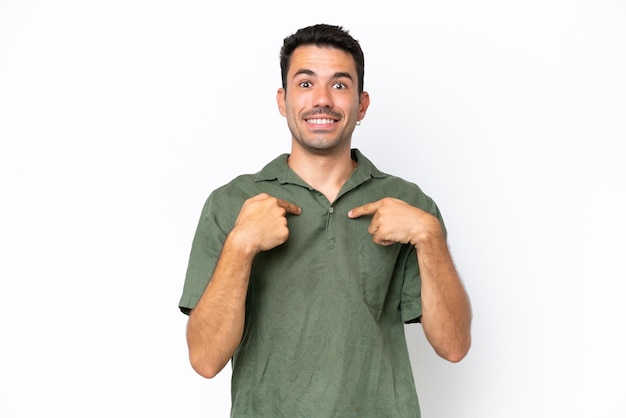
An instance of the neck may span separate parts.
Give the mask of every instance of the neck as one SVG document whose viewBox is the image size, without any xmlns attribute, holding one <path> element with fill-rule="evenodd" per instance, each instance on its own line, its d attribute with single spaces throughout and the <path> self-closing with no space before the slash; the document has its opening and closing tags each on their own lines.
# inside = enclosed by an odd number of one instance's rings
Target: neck
<svg viewBox="0 0 626 418">
<path fill-rule="evenodd" d="M 349 178 L 357 164 L 351 157 L 351 150 L 348 148 L 339 153 L 326 155 L 318 155 L 302 152 L 296 149 L 292 149 L 288 162 L 291 169 L 295 172 L 308 184 L 316 190 L 324 194 L 329 202 L 333 203 L 341 188 Z"/>
</svg>

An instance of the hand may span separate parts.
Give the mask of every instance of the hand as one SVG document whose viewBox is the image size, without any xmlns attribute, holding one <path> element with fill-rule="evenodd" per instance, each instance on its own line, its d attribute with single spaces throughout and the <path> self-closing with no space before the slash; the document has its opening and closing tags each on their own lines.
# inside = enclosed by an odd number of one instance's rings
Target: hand
<svg viewBox="0 0 626 418">
<path fill-rule="evenodd" d="M 266 251 L 284 243 L 288 239 L 289 233 L 288 224 L 286 214 L 299 215 L 301 212 L 301 208 L 294 204 L 271 196 L 265 193 L 261 193 L 245 201 L 237 219 L 231 235 L 236 236 L 238 242 L 247 248 L 255 254 L 261 251 Z"/>
<path fill-rule="evenodd" d="M 387 246 L 396 242 L 401 243 L 410 243 L 415 246 L 422 240 L 435 235 L 443 235 L 440 223 L 437 218 L 425 211 L 398 199 L 388 197 L 353 209 L 347 215 L 352 219 L 367 215 L 373 215 L 368 231 L 373 237 L 373 241 L 378 244 Z"/>
</svg>

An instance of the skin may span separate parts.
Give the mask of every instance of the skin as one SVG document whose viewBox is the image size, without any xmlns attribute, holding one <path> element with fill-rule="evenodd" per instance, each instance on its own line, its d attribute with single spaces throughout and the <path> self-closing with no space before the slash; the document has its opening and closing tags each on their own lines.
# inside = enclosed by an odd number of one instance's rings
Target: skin
<svg viewBox="0 0 626 418">
<path fill-rule="evenodd" d="M 287 87 L 278 89 L 277 100 L 279 111 L 285 118 L 292 135 L 289 165 L 304 180 L 327 197 L 329 202 L 333 202 L 341 186 L 347 181 L 356 165 L 351 158 L 351 138 L 357 122 L 364 119 L 370 100 L 368 92 L 358 93 L 358 77 L 354 60 L 350 54 L 335 48 L 311 46 L 300 46 L 293 52 L 287 78 Z"/>
<path fill-rule="evenodd" d="M 364 119 L 370 100 L 368 92 L 358 93 L 358 81 L 354 59 L 348 53 L 330 47 L 300 46 L 293 53 L 287 77 L 286 89 L 278 88 L 277 101 L 279 112 L 285 117 L 292 136 L 289 166 L 305 181 L 333 202 L 342 186 L 349 178 L 356 165 L 351 158 L 351 138 L 357 122 Z M 190 314 L 187 331 L 190 362 L 197 373 L 208 378 L 214 377 L 229 362 L 243 335 L 246 297 L 252 262 L 259 252 L 269 250 L 285 242 L 289 238 L 288 217 L 300 215 L 302 209 L 295 203 L 287 202 L 265 194 L 260 194 L 245 201 L 233 229 L 227 237 L 212 278 L 196 308 Z M 350 218 L 373 217 L 368 230 L 376 244 L 387 245 L 397 242 L 415 245 L 422 281 L 422 326 L 429 342 L 440 356 L 452 362 L 460 361 L 468 352 L 471 341 L 470 331 L 471 317 L 470 303 L 453 262 L 438 219 L 426 212 L 397 199 L 387 198 L 352 209 L 346 216 Z"/>
</svg>

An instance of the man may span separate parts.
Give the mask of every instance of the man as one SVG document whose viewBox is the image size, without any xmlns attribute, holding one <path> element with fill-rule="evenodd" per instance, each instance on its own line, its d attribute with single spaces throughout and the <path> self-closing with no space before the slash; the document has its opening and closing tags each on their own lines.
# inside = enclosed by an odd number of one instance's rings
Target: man
<svg viewBox="0 0 626 418">
<path fill-rule="evenodd" d="M 414 184 L 378 171 L 351 143 L 353 130 L 365 116 L 371 98 L 363 89 L 364 59 L 360 44 L 339 26 L 316 25 L 301 29 L 285 39 L 281 51 L 282 86 L 277 93 L 278 110 L 286 119 L 292 136 L 291 152 L 278 157 L 256 174 L 243 175 L 212 192 L 204 206 L 192 246 L 184 289 L 178 306 L 189 315 L 187 338 L 191 365 L 201 376 L 214 377 L 232 359 L 232 417 L 420 417 L 419 407 L 404 334 L 404 323 L 420 322 L 430 344 L 441 357 L 453 362 L 461 361 L 470 348 L 471 306 L 447 248 L 445 227 L 436 204 Z"/>
</svg>

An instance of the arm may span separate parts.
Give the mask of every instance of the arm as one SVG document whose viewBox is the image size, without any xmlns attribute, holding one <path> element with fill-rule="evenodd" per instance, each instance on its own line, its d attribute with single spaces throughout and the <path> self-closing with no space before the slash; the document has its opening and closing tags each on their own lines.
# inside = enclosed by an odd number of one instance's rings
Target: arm
<svg viewBox="0 0 626 418">
<path fill-rule="evenodd" d="M 298 215 L 301 211 L 297 206 L 265 194 L 261 194 L 246 200 L 232 230 L 226 238 L 223 249 L 211 279 L 196 307 L 191 311 L 187 327 L 187 340 L 191 365 L 197 373 L 208 378 L 216 376 L 229 361 L 239 344 L 243 335 L 245 316 L 245 303 L 252 263 L 257 253 L 273 248 L 285 242 L 289 234 L 286 213 Z"/>
<path fill-rule="evenodd" d="M 468 352 L 471 342 L 471 309 L 469 299 L 453 263 L 439 220 L 430 214 L 397 199 L 386 198 L 354 209 L 347 215 L 353 219 L 364 215 L 374 215 L 368 230 L 373 236 L 373 241 L 381 245 L 389 245 L 395 242 L 409 243 L 416 248 L 422 284 L 422 314 L 421 321 L 426 337 L 439 356 L 455 363 L 463 359 Z"/>
<path fill-rule="evenodd" d="M 458 273 L 454 265 L 438 219 L 428 214 L 429 219 L 425 222 L 432 224 L 431 228 L 419 233 L 410 241 L 416 249 L 422 284 L 422 313 L 421 322 L 426 336 L 438 355 L 452 362 L 457 362 L 463 359 L 469 350 L 471 342 L 471 309 L 469 299 L 459 277 Z"/>
</svg>

